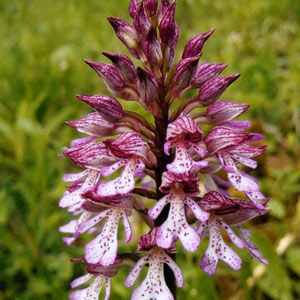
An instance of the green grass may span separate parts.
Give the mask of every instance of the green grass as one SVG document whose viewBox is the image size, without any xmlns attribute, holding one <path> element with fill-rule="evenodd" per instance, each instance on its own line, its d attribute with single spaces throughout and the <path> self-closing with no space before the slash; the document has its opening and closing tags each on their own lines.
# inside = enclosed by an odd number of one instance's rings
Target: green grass
<svg viewBox="0 0 300 300">
<path fill-rule="evenodd" d="M 103 60 L 100 54 L 103 50 L 127 53 L 126 48 L 119 43 L 107 21 L 105 16 L 117 16 L 127 18 L 127 1 L 77 0 L 1 0 L 0 5 L 0 177 L 0 300 L 67 299 L 71 280 L 82 273 L 82 267 L 70 263 L 70 258 L 82 255 L 84 247 L 66 247 L 57 228 L 69 219 L 68 214 L 56 206 L 65 188 L 60 178 L 65 173 L 76 169 L 71 163 L 57 156 L 63 146 L 79 135 L 62 123 L 67 120 L 78 118 L 91 110 L 73 97 L 78 93 L 105 93 L 104 86 L 93 72 L 83 63 L 82 59 Z M 216 31 L 205 46 L 202 61 L 225 62 L 229 64 L 225 74 L 241 72 L 243 76 L 225 93 L 224 98 L 252 104 L 247 116 L 253 121 L 253 129 L 265 134 L 269 150 L 259 161 L 260 167 L 253 173 L 261 179 L 262 190 L 270 197 L 271 214 L 248 224 L 254 234 L 254 239 L 270 264 L 258 279 L 253 279 L 253 273 L 258 264 L 244 251 L 240 253 L 244 261 L 242 269 L 235 273 L 222 263 L 215 277 L 211 278 L 202 272 L 199 267 L 200 251 L 191 255 L 179 254 L 178 259 L 186 278 L 184 288 L 178 291 L 180 299 L 227 300 L 248 299 L 265 300 L 269 299 L 284 300 L 300 299 L 300 241 L 299 237 L 300 219 L 300 57 L 300 2 L 293 0 L 245 0 L 235 1 L 213 0 L 178 0 L 177 19 L 181 33 L 179 49 L 183 47 L 189 37 L 214 27 Z M 121 284 L 128 270 L 124 270 L 113 280 L 112 299 L 130 299 L 130 291 Z M 279 242 L 288 235 L 292 236 L 292 241 L 280 256 L 276 252 Z"/>
</svg>

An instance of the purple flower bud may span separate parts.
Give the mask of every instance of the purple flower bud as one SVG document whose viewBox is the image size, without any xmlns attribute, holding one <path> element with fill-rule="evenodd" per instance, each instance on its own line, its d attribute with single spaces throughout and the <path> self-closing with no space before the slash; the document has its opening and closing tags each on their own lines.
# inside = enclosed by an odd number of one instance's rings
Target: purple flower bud
<svg viewBox="0 0 300 300">
<path fill-rule="evenodd" d="M 220 124 L 233 119 L 244 113 L 249 107 L 251 105 L 245 104 L 240 104 L 234 103 L 227 101 L 218 101 L 213 104 L 207 107 L 206 116 L 211 123 L 216 124 Z"/>
<path fill-rule="evenodd" d="M 85 59 L 84 61 L 97 72 L 97 73 L 103 80 L 108 87 L 114 90 L 120 90 L 124 87 L 125 83 L 123 79 L 121 77 L 117 69 L 113 65 L 109 64 L 102 63 L 98 63 L 88 60 Z"/>
<path fill-rule="evenodd" d="M 127 56 L 120 54 L 116 54 L 105 52 L 101 53 L 111 60 L 113 64 L 119 72 L 119 73 L 123 78 L 126 82 L 135 83 L 137 75 L 136 76 L 136 71 L 135 67 L 133 63 Z"/>
<path fill-rule="evenodd" d="M 204 44 L 207 39 L 212 35 L 215 30 L 216 29 L 212 29 L 202 34 L 197 35 L 190 40 L 188 42 L 185 47 L 182 57 L 183 59 L 200 55 Z"/>
<path fill-rule="evenodd" d="M 92 113 L 80 119 L 79 120 L 66 122 L 66 124 L 80 132 L 99 137 L 102 137 L 111 135 L 114 133 L 115 125 L 112 123 L 105 120 L 97 113 Z"/>
<path fill-rule="evenodd" d="M 91 106 L 93 108 L 101 115 L 104 120 L 111 122 L 116 122 L 120 120 L 123 116 L 123 112 L 122 107 L 119 102 L 115 99 L 111 97 L 103 95 L 77 95 L 77 98 L 85 102 Z"/>
<path fill-rule="evenodd" d="M 146 56 L 150 64 L 155 67 L 156 66 L 160 67 L 161 66 L 163 61 L 163 57 L 162 53 L 161 46 L 157 38 L 156 30 L 152 27 L 151 28 L 143 41 L 143 49 Z"/>
<path fill-rule="evenodd" d="M 156 15 L 158 5 L 158 1 L 156 0 L 144 0 L 144 5 L 146 14 L 150 17 Z"/>
<path fill-rule="evenodd" d="M 174 37 L 176 34 L 176 25 L 174 17 L 175 17 L 176 2 L 174 1 L 168 8 L 165 12 L 163 16 L 159 25 L 160 36 L 163 43 L 169 46 L 173 45 L 174 41 Z"/>
<path fill-rule="evenodd" d="M 129 6 L 128 8 L 129 14 L 133 19 L 134 17 L 137 12 L 139 8 L 140 4 L 138 0 L 130 0 Z"/>
<path fill-rule="evenodd" d="M 170 5 L 170 4 L 169 0 L 161 0 L 161 3 L 158 10 L 157 17 L 157 22 L 159 25 L 161 21 L 163 17 L 163 16 L 166 12 Z"/>
<path fill-rule="evenodd" d="M 140 42 L 140 40 L 137 32 L 135 28 L 127 22 L 119 18 L 110 17 L 108 20 L 112 26 L 116 33 L 118 37 L 125 45 L 129 50 L 134 57 L 139 58 L 139 56 L 135 50 Z"/>
<path fill-rule="evenodd" d="M 155 114 L 157 113 L 156 108 L 157 106 L 156 101 L 158 98 L 158 84 L 154 75 L 150 72 L 138 67 L 137 72 L 138 77 L 137 84 L 137 89 L 140 96 L 140 101 L 144 108 L 147 109 L 151 109 L 152 113 Z"/>
<path fill-rule="evenodd" d="M 200 90 L 199 95 L 199 99 L 202 104 L 206 106 L 210 105 L 216 101 L 222 94 L 230 84 L 234 82 L 240 75 L 241 74 L 234 74 L 234 75 L 222 77 L 217 77 L 219 78 L 212 79 L 205 83 Z"/>
<path fill-rule="evenodd" d="M 207 63 L 203 63 L 198 67 L 195 75 L 193 79 L 192 84 L 194 88 L 201 87 L 205 82 L 218 76 L 227 66 L 226 64 L 219 64 Z"/>
<path fill-rule="evenodd" d="M 181 60 L 178 64 L 175 72 L 174 81 L 175 85 L 179 87 L 182 91 L 183 90 L 189 86 L 195 74 L 200 56 L 196 56 L 194 57 L 188 58 Z"/>
<path fill-rule="evenodd" d="M 145 12 L 143 2 L 142 2 L 138 10 L 134 16 L 134 26 L 138 34 L 142 35 L 140 36 L 145 36 L 148 32 L 151 26 L 149 19 L 145 14 Z"/>
</svg>

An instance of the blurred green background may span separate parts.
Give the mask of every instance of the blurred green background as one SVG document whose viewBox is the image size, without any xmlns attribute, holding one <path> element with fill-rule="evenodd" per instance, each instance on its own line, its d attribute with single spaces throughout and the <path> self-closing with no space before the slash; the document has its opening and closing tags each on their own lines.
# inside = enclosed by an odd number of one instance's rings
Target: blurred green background
<svg viewBox="0 0 300 300">
<path fill-rule="evenodd" d="M 63 146 L 68 145 L 72 139 L 81 136 L 64 125 L 64 121 L 79 118 L 91 110 L 73 97 L 78 93 L 106 93 L 104 86 L 90 68 L 83 63 L 82 58 L 101 61 L 100 51 L 122 52 L 127 54 L 126 48 L 119 43 L 105 17 L 116 16 L 127 18 L 127 1 L 113 0 L 108 1 L 98 0 L 0 0 L 0 178 L 0 300 L 55 299 L 67 299 L 71 280 L 83 273 L 82 266 L 70 264 L 70 258 L 82 256 L 83 247 L 66 247 L 57 228 L 69 220 L 67 212 L 59 208 L 57 204 L 64 191 L 64 184 L 61 180 L 63 173 L 77 170 L 70 162 L 57 156 Z M 272 299 L 285 300 L 300 299 L 300 118 L 300 1 L 294 0 L 226 0 L 178 0 L 177 19 L 180 30 L 179 50 L 191 36 L 214 27 L 216 31 L 206 44 L 202 61 L 225 62 L 229 64 L 224 74 L 241 72 L 242 76 L 226 93 L 223 98 L 252 105 L 246 116 L 253 121 L 253 131 L 265 134 L 269 149 L 259 161 L 259 168 L 251 173 L 260 178 L 262 190 L 270 199 L 271 213 L 248 224 L 254 235 L 253 239 L 270 263 L 266 269 L 251 259 L 246 251 L 237 251 L 244 258 L 241 271 L 234 272 L 221 262 L 216 277 L 209 277 L 199 269 L 200 251 L 192 255 L 178 254 L 178 263 L 182 268 L 185 275 L 185 287 L 178 291 L 180 299 L 226 300 L 251 299 L 263 300 Z M 129 270 L 124 270 L 113 280 L 112 299 L 130 299 L 130 291 L 121 284 Z M 76 245 L 84 245 L 82 238 Z M 131 249 L 136 249 L 133 242 Z"/>
</svg>

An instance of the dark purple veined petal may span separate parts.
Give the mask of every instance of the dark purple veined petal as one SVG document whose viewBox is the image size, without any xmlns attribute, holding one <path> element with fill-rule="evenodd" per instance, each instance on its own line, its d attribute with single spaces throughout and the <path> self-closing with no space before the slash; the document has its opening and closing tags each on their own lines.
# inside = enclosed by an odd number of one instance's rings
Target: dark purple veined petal
<svg viewBox="0 0 300 300">
<path fill-rule="evenodd" d="M 197 174 L 195 173 L 190 173 L 177 174 L 170 172 L 164 172 L 162 176 L 162 183 L 160 187 L 160 191 L 164 193 L 169 193 L 172 186 L 176 184 L 176 183 L 180 183 L 182 184 L 182 188 L 185 193 L 189 195 L 196 195 L 200 192 L 199 190 L 198 183 L 199 179 Z"/>
<path fill-rule="evenodd" d="M 113 277 L 117 274 L 119 270 L 122 265 L 122 260 L 120 257 L 116 257 L 116 259 L 113 265 L 107 266 L 103 266 L 99 263 L 95 264 L 88 264 L 86 267 L 87 272 L 94 275 L 95 276 L 103 276 L 108 278 L 112 278 Z"/>
<path fill-rule="evenodd" d="M 202 141 L 203 135 L 202 131 L 196 122 L 188 116 L 180 116 L 173 122 L 168 125 L 167 132 L 167 141 L 179 139 L 184 139 L 184 140 L 196 143 Z"/>
<path fill-rule="evenodd" d="M 212 153 L 216 153 L 216 152 L 231 146 L 236 146 L 241 143 L 242 143 L 250 138 L 252 134 L 239 131 L 229 127 L 223 126 L 217 126 L 210 131 L 205 139 L 205 143 L 207 147 L 208 152 Z"/>
<path fill-rule="evenodd" d="M 222 77 L 215 78 L 208 81 L 201 87 L 199 94 L 199 99 L 201 103 L 205 106 L 207 106 L 213 104 L 223 93 L 227 88 L 230 85 L 241 75 L 239 74 L 234 74 L 234 75 Z"/>
<path fill-rule="evenodd" d="M 182 57 L 184 59 L 190 57 L 194 57 L 200 55 L 202 51 L 202 49 L 206 40 L 212 35 L 215 30 L 213 29 L 210 30 L 202 34 L 197 35 L 188 41 L 185 47 Z"/>
<path fill-rule="evenodd" d="M 170 6 L 171 5 L 169 0 L 161 0 L 161 3 L 158 10 L 157 15 L 157 23 L 160 24 L 160 23 L 162 19 L 162 18 L 166 12 L 167 10 Z"/>
<path fill-rule="evenodd" d="M 76 164 L 80 166 L 97 170 L 101 170 L 103 166 L 113 163 L 117 159 L 110 154 L 108 148 L 104 143 L 98 142 L 92 142 L 82 147 L 71 149 L 68 151 L 63 153 L 62 156 L 68 157 Z"/>
<path fill-rule="evenodd" d="M 127 133 L 121 134 L 117 139 L 113 140 L 105 140 L 104 142 L 105 144 L 115 156 L 122 158 L 130 158 L 133 156 L 138 156 L 146 158 L 147 154 L 150 149 L 147 143 L 143 141 L 138 133 L 135 133 L 129 132 Z"/>
<path fill-rule="evenodd" d="M 229 121 L 239 116 L 245 112 L 249 107 L 251 105 L 245 104 L 240 104 L 234 103 L 227 101 L 218 101 L 213 104 L 207 107 L 206 116 L 211 123 L 216 124 L 221 124 L 225 122 Z"/>
<path fill-rule="evenodd" d="M 198 68 L 192 81 L 192 86 L 195 88 L 200 87 L 206 82 L 218 76 L 227 66 L 226 64 L 202 63 Z"/>
<path fill-rule="evenodd" d="M 104 120 L 111 122 L 116 122 L 123 118 L 123 110 L 121 105 L 115 98 L 103 95 L 77 95 L 76 97 L 89 105 L 93 108 L 101 115 Z"/>
<path fill-rule="evenodd" d="M 114 124 L 105 120 L 96 112 L 97 113 L 91 113 L 80 119 L 75 121 L 70 121 L 66 122 L 66 124 L 80 132 L 99 137 L 109 136 L 113 134 L 115 128 Z"/>
</svg>

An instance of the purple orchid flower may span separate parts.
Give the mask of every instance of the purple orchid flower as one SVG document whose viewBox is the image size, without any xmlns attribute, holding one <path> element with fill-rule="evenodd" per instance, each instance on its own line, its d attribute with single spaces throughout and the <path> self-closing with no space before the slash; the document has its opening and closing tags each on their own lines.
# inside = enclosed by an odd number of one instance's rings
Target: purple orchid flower
<svg viewBox="0 0 300 300">
<path fill-rule="evenodd" d="M 89 136 L 73 140 L 69 149 L 64 147 L 61 156 L 68 158 L 82 169 L 80 173 L 66 174 L 62 179 L 70 183 L 58 205 L 68 210 L 74 217 L 70 222 L 60 227 L 60 231 L 69 235 L 63 239 L 68 246 L 84 234 L 95 236 L 85 246 L 84 258 L 76 260 L 85 264 L 88 273 L 72 282 L 72 289 L 92 281 L 89 287 L 73 291 L 70 295 L 70 300 L 81 300 L 98 299 L 102 286 L 106 285 L 105 300 L 110 297 L 110 281 L 124 265 L 132 268 L 124 284 L 132 288 L 144 265 L 149 264 L 147 276 L 133 292 L 131 299 L 136 300 L 144 299 L 169 300 L 176 298 L 175 281 L 179 287 L 183 286 L 183 275 L 175 260 L 176 244 L 179 239 L 185 251 L 197 252 L 202 237 L 209 235 L 209 243 L 200 263 L 202 269 L 210 275 L 215 274 L 218 262 L 222 260 L 235 270 L 241 267 L 242 259 L 224 242 L 221 232 L 225 230 L 232 242 L 239 248 L 247 248 L 251 256 L 256 258 L 262 263 L 267 263 L 258 249 L 250 240 L 251 232 L 241 226 L 252 219 L 266 214 L 268 199 L 261 193 L 257 179 L 246 173 L 241 165 L 255 169 L 258 163 L 253 159 L 263 154 L 266 147 L 255 142 L 262 140 L 261 135 L 246 131 L 252 126 L 249 121 L 235 120 L 249 108 L 249 104 L 239 104 L 221 99 L 222 93 L 241 75 L 219 76 L 228 65 L 220 63 L 198 62 L 205 56 L 204 45 L 215 29 L 195 36 L 187 42 L 182 55 L 176 57 L 175 50 L 180 35 L 175 19 L 176 0 L 129 0 L 129 12 L 133 23 L 114 17 L 108 18 L 117 36 L 135 59 L 140 59 L 138 67 L 127 55 L 103 52 L 109 63 L 84 60 L 99 76 L 105 84 L 110 95 L 78 95 L 77 98 L 88 104 L 93 111 L 78 120 L 65 122 L 79 133 Z M 125 251 L 126 247 L 118 247 L 122 241 L 118 241 L 119 223 L 123 222 L 125 243 L 133 242 L 130 214 L 149 225 L 149 233 L 139 238 L 137 253 L 149 251 L 145 256 Z M 129 111 L 120 99 L 134 101 L 152 117 L 148 118 L 135 111 Z M 229 195 L 232 187 L 244 193 L 246 199 L 234 199 Z M 146 199 L 153 199 L 152 208 Z M 182 58 L 175 63 L 175 57 Z"/>
</svg>

